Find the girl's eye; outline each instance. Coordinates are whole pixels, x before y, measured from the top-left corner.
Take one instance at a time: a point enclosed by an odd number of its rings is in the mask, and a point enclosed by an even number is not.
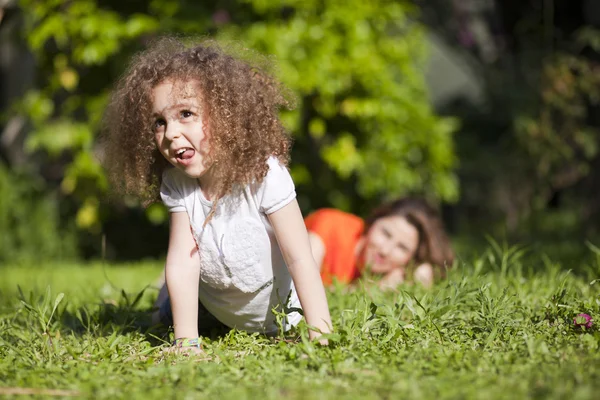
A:
[[[184,118],[188,118],[192,116],[192,112],[188,110],[183,110],[185,111],[181,111],[181,117]]]
[[[162,127],[166,125],[166,122],[162,119],[158,119],[154,122],[153,127],[153,129],[156,131],[160,129]]]

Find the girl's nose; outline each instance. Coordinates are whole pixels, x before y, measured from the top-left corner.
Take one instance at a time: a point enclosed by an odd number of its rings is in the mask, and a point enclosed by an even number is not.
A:
[[[173,122],[168,124],[165,131],[165,136],[168,140],[172,141],[177,138],[181,136],[181,128],[177,123]]]

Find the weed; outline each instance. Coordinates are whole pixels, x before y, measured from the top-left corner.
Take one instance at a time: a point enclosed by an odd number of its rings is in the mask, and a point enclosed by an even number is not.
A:
[[[384,293],[366,281],[351,289],[336,284],[327,291],[335,332],[327,337],[331,345],[324,347],[308,340],[310,327],[303,322],[290,332],[272,337],[232,330],[220,336],[203,338],[204,357],[188,357],[162,352],[168,341],[164,333],[154,331],[148,322],[155,294],[145,285],[161,272],[159,263],[109,267],[72,265],[30,270],[23,267],[4,267],[0,290],[0,395],[74,396],[100,398],[192,398],[215,397],[228,399],[375,398],[557,398],[593,399],[600,388],[599,356],[600,332],[582,313],[597,321],[600,311],[599,259],[597,247],[590,247],[596,258],[577,273],[563,270],[558,263],[520,247],[515,248],[495,243],[481,256],[450,271],[447,278],[428,290],[415,284]],[[281,306],[273,312],[282,330],[289,309]]]

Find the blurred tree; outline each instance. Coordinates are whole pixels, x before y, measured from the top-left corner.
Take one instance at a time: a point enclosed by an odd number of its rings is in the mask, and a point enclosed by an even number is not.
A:
[[[217,10],[216,15],[228,15],[229,22],[219,27],[218,36],[229,39],[243,39],[248,46],[276,56],[280,70],[280,78],[299,95],[298,110],[284,117],[296,138],[292,172],[303,193],[309,195],[304,207],[309,208],[330,205],[355,211],[365,200],[411,193],[423,194],[434,200],[457,200],[458,187],[453,171],[455,163],[452,135],[456,123],[433,114],[427,93],[423,73],[427,49],[424,29],[416,20],[416,9],[408,2],[382,1],[281,1],[243,0],[241,10]],[[248,7],[253,13],[248,19]]]
[[[600,135],[600,125],[598,120],[593,118],[600,109],[600,65],[584,56],[576,53],[586,48],[600,53],[600,31],[587,27],[576,32],[572,52],[561,51],[547,56],[543,63],[539,99],[535,107],[530,113],[517,117],[515,121],[515,131],[518,144],[525,152],[530,167],[528,173],[533,198],[530,204],[532,211],[542,211],[557,202],[557,196],[566,190],[573,189],[581,194],[582,185],[586,186],[597,179],[598,173],[593,170],[599,159]],[[597,197],[600,192],[596,187],[595,193],[588,193],[580,198],[575,205],[582,221],[592,221],[598,212]]]
[[[225,41],[235,41],[276,58],[280,78],[298,97],[298,109],[282,116],[295,138],[292,171],[304,211],[329,205],[361,213],[369,201],[376,202],[383,197],[408,193],[421,193],[433,200],[454,201],[458,196],[458,185],[453,172],[456,162],[452,136],[455,120],[437,117],[432,111],[425,88],[422,72],[427,52],[423,26],[416,20],[417,11],[409,2],[383,1],[366,2],[357,0],[342,1],[252,0],[206,2],[154,0],[133,3],[110,0],[53,0],[49,1],[21,0],[20,5],[25,18],[24,36],[37,59],[38,77],[34,87],[13,110],[26,115],[33,127],[25,144],[47,182],[58,182],[64,196],[74,206],[75,220],[79,228],[97,235],[103,232],[103,221],[114,220],[115,210],[106,206],[102,200],[108,186],[97,158],[101,153],[95,142],[110,86],[121,72],[130,55],[150,38],[162,32],[200,36],[209,34]],[[164,208],[152,207],[146,210],[147,219],[158,225],[165,221]],[[138,208],[138,204],[126,198],[128,207]]]
[[[38,77],[33,90],[29,91],[15,109],[24,111],[33,125],[26,142],[26,149],[44,160],[38,163],[46,180],[59,180],[63,194],[74,198],[78,205],[76,223],[79,228],[99,233],[101,224],[99,196],[106,191],[107,185],[103,172],[94,153],[94,145],[106,99],[107,91],[115,76],[115,66],[127,45],[145,33],[155,31],[159,25],[156,19],[141,13],[124,17],[115,11],[101,8],[95,0],[83,0],[75,2],[64,0],[41,2],[29,0],[22,0],[20,4],[25,16],[25,37],[38,62]],[[55,164],[57,168],[47,169],[48,164]]]
[[[571,238],[578,233],[589,234],[598,229],[600,174],[600,124],[598,119],[600,78],[598,61],[600,37],[597,30],[585,25],[586,21],[600,20],[598,13],[592,15],[591,1],[539,0],[529,2],[464,0],[451,3],[440,0],[422,2],[426,22],[470,62],[485,80],[486,96],[483,106],[465,103],[464,99],[455,99],[437,111],[461,117],[462,125],[456,136],[457,153],[462,163],[458,171],[463,196],[454,211],[462,221],[461,228],[474,227],[474,231],[501,232],[531,237],[559,234]],[[479,41],[467,40],[477,34],[473,26],[486,30],[484,47],[495,47],[499,57],[487,57],[478,45]],[[474,9],[487,4],[487,10]]]
[[[0,265],[20,263],[26,263],[30,265],[43,265],[46,260],[67,259],[74,259],[77,254],[77,241],[75,229],[69,222],[61,221],[55,192],[49,191],[40,177],[32,177],[28,171],[16,170],[9,170],[0,163]]]

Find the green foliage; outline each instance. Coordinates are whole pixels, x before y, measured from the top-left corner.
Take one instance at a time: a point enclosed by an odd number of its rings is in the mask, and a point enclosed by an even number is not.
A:
[[[156,30],[160,26],[154,17],[139,12],[124,16],[117,11],[102,8],[95,0],[70,1],[58,0],[43,2],[24,0],[19,2],[25,17],[25,36],[30,49],[37,58],[41,78],[37,83],[36,88],[30,91],[15,109],[24,111],[33,125],[26,144],[26,150],[31,154],[45,153],[54,161],[68,157],[71,161],[64,166],[61,187],[64,195],[73,197],[80,207],[75,219],[78,228],[98,233],[101,225],[99,199],[107,188],[105,176],[99,164],[95,143],[110,84],[111,69],[126,45],[142,35]]]
[[[543,58],[536,101],[528,105],[525,112],[519,111],[514,120],[514,135],[521,176],[518,180],[521,184],[526,182],[527,189],[520,192],[521,208],[518,213],[521,220],[529,231],[533,227],[541,230],[546,220],[558,213],[575,217],[571,234],[576,233],[577,226],[587,228],[588,235],[598,229],[589,222],[596,219],[599,174],[596,167],[600,158],[600,126],[595,116],[600,108],[600,78],[597,61],[581,53],[584,48],[598,50],[597,43],[600,38],[600,31],[585,26],[573,35],[574,41],[572,47],[548,55]],[[548,204],[556,194],[563,194],[562,210],[549,210]],[[558,230],[547,230],[552,234]]]
[[[319,171],[319,166],[328,165],[344,182],[355,176],[360,196],[366,198],[414,193],[426,194],[430,197],[452,201],[457,199],[458,189],[453,170],[456,161],[453,149],[452,133],[455,128],[455,122],[435,116],[428,100],[422,73],[425,64],[426,44],[424,27],[416,22],[416,11],[410,3],[382,1],[315,2],[246,0],[246,4],[258,15],[258,19],[224,25],[217,31],[220,38],[242,40],[249,46],[276,57],[282,81],[292,88],[299,98],[298,111],[283,117],[297,138],[296,146],[306,154],[298,157],[311,167],[315,179],[310,182],[318,191],[332,191],[332,180],[323,182],[325,171]],[[323,162],[310,161],[316,150]],[[237,14],[232,14],[232,21],[238,21]]]
[[[0,233],[0,264],[11,263],[37,263],[47,259],[70,259],[76,256],[76,243],[73,228],[66,226],[61,226],[57,196],[44,190],[44,184],[39,178],[33,177],[24,172],[9,171],[0,164]]]
[[[244,1],[210,5],[189,1],[176,2],[155,0],[132,4],[114,2],[53,0],[44,2],[21,0],[20,5],[25,18],[24,36],[38,63],[39,81],[15,109],[25,113],[33,125],[25,147],[30,154],[46,154],[63,166],[61,187],[63,195],[75,201],[80,209],[75,217],[77,227],[96,233],[101,232],[104,215],[100,207],[107,185],[98,161],[96,139],[108,91],[128,60],[147,38],[165,32],[198,36],[210,34],[225,41],[232,40],[276,58],[280,77],[299,98],[298,110],[282,116],[296,138],[292,172],[307,200],[303,205],[306,210],[323,204],[350,208],[364,200],[405,193],[423,193],[434,199],[455,200],[458,194],[453,169],[455,162],[452,137],[455,122],[434,116],[428,101],[422,74],[426,51],[424,28],[417,22],[415,9],[411,4],[386,1],[370,2],[352,1],[348,2]],[[157,223],[165,219],[155,210],[147,214]]]
[[[148,327],[150,307],[156,294],[144,285],[162,270],[159,264],[103,266],[54,265],[34,272],[21,268],[6,268],[0,286],[0,394],[7,387],[19,389],[31,388],[41,395],[50,388],[81,397],[110,398],[126,396],[136,398],[195,397],[290,399],[311,398],[470,398],[493,399],[511,398],[594,399],[599,388],[598,370],[600,335],[596,322],[600,313],[600,288],[597,279],[600,269],[600,252],[596,251],[588,261],[579,260],[579,275],[563,270],[559,264],[521,248],[494,244],[484,253],[449,273],[448,279],[427,290],[419,286],[405,286],[391,292],[382,292],[368,281],[351,290],[341,285],[330,288],[328,295],[335,331],[329,338],[331,345],[325,348],[307,340],[307,328],[304,324],[286,337],[271,338],[234,330],[220,337],[203,338],[205,355],[191,358],[163,353],[168,343]],[[595,318],[592,328],[578,328],[572,321],[582,312]]]
[[[457,151],[461,162],[460,171],[462,190],[461,204],[463,215],[469,215],[467,223],[475,227],[474,231],[505,232],[512,236],[520,235],[520,240],[535,240],[563,235],[563,241],[597,234],[599,183],[600,139],[600,126],[597,116],[600,109],[600,78],[596,54],[600,49],[600,31],[590,27],[583,27],[568,36],[556,27],[556,47],[550,48],[540,42],[542,27],[532,20],[522,24],[532,30],[512,34],[515,45],[505,51],[495,66],[480,66],[485,78],[488,108],[478,110],[457,108],[449,112],[463,115],[463,127],[457,135]],[[532,17],[536,22],[540,15],[535,13]],[[545,28],[552,35],[551,25]],[[505,7],[522,7],[515,4]]]
[[[531,184],[536,187],[537,194],[547,201],[548,191],[561,189],[571,186],[579,181],[589,173],[592,161],[597,157],[600,144],[600,126],[594,125],[589,117],[590,110],[600,107],[600,76],[597,72],[597,64],[584,57],[565,53],[557,53],[547,58],[543,66],[540,99],[535,115],[521,116],[516,120],[516,136],[519,144],[525,151],[534,175],[531,179]],[[594,45],[595,41],[600,40],[600,34],[588,28],[583,30],[579,36],[585,40],[581,45]]]

